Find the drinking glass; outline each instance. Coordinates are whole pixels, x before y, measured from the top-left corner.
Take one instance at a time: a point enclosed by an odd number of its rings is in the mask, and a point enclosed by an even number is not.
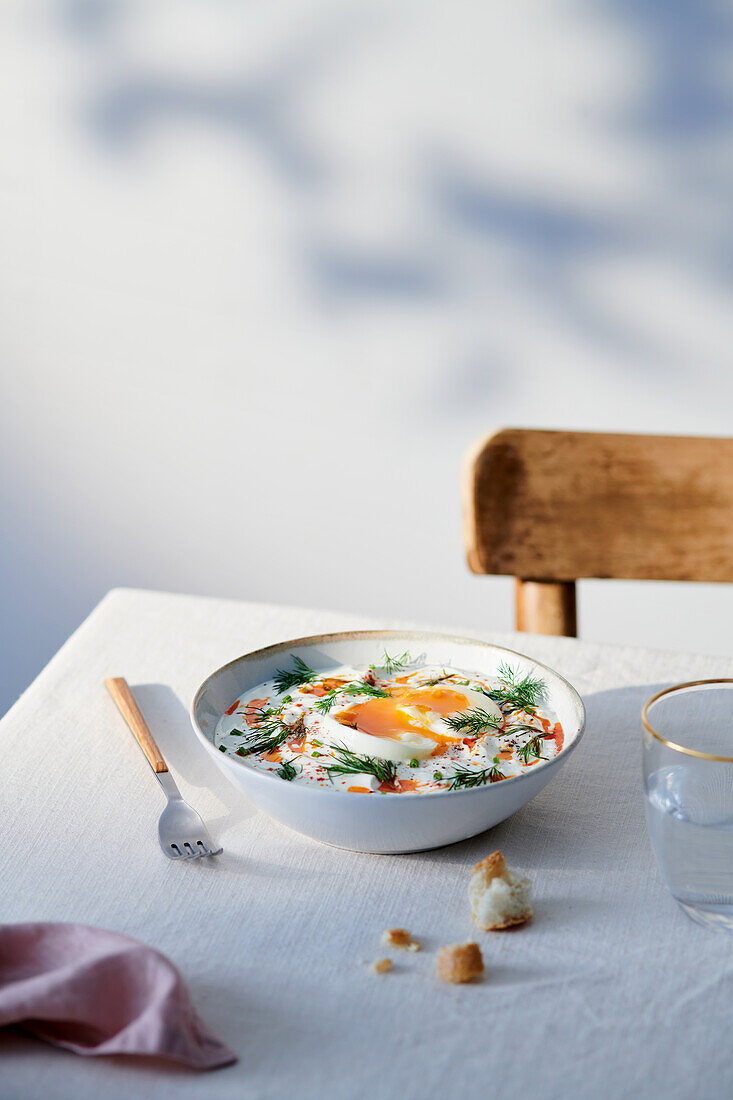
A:
[[[663,877],[674,898],[692,919],[711,928],[733,930],[733,678],[689,682],[660,691],[647,702],[642,710],[643,732],[643,770],[648,825],[651,841]]]

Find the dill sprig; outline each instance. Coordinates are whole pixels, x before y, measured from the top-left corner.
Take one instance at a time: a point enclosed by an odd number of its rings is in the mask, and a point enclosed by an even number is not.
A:
[[[254,736],[237,749],[237,754],[241,756],[271,752],[280,747],[291,735],[292,729],[279,719],[274,719],[256,727]]]
[[[279,732],[280,728],[283,724],[282,719],[282,709],[271,707],[253,707],[249,706],[247,713],[253,720],[251,729],[236,732],[241,736],[259,736],[270,737]]]
[[[541,755],[542,742],[543,738],[542,734],[538,734],[530,739],[527,743],[517,750],[517,755],[525,765],[530,764],[530,758],[539,759],[548,759]]]
[[[383,689],[363,681],[347,684],[339,689],[334,689],[314,703],[314,708],[320,713],[325,715],[329,713],[338,700],[339,695],[363,695],[372,698],[383,698],[390,697],[390,693]]]
[[[498,758],[495,758],[492,766],[480,771],[471,771],[458,768],[453,775],[444,777],[445,781],[449,782],[449,790],[468,789],[500,781],[506,778],[498,766]]]
[[[333,783],[333,775],[359,774],[364,773],[374,775],[380,782],[387,783],[393,782],[396,776],[397,765],[392,761],[365,755],[356,754],[344,746],[331,746],[331,753],[337,758],[337,763],[326,767],[325,770]]]
[[[443,721],[455,732],[463,735],[476,737],[489,730],[496,731],[501,723],[501,719],[483,709],[476,707],[449,717],[444,717]]]
[[[239,756],[246,756],[258,753],[266,753],[271,752],[278,748],[292,736],[302,735],[304,731],[303,719],[299,718],[292,726],[286,724],[279,715],[262,722],[255,726],[249,740],[236,751]]]
[[[542,731],[538,731],[537,727],[528,723],[517,723],[508,726],[503,730],[499,731],[497,735],[502,737],[511,736],[515,736],[520,734],[529,733],[533,735],[542,734]]]
[[[403,669],[413,663],[410,653],[406,651],[400,655],[392,657],[384,649],[384,661],[379,665],[370,665],[371,670],[383,669],[390,674]]]
[[[289,670],[277,670],[273,678],[278,694],[282,694],[288,691],[292,688],[306,683],[315,678],[316,672],[311,668],[298,656],[293,656],[293,668]]]
[[[315,710],[322,714],[328,714],[336,702],[339,694],[335,689],[316,701],[313,705]]]
[[[350,684],[342,689],[344,694],[353,695],[365,695],[370,697],[379,698],[390,697],[390,692],[371,684],[362,681],[357,683]]]
[[[277,774],[285,781],[293,781],[297,776],[298,770],[291,761],[287,761],[277,770]]]
[[[497,672],[499,683],[497,687],[491,689],[481,688],[482,692],[507,712],[521,711],[532,712],[545,698],[546,688],[543,680],[530,674],[520,677],[518,672],[505,662],[501,663]]]

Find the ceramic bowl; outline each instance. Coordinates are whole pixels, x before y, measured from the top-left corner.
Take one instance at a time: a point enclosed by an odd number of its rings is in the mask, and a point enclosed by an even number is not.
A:
[[[278,821],[316,840],[350,850],[375,853],[401,853],[435,848],[469,838],[499,823],[531,800],[562,768],[583,735],[586,711],[576,690],[554,670],[512,650],[466,638],[431,633],[378,630],[335,633],[282,642],[239,657],[211,674],[197,691],[190,711],[195,732],[217,765],[244,795]],[[272,677],[292,653],[321,673],[343,664],[362,667],[379,663],[385,648],[392,652],[408,650],[426,663],[451,666],[482,675],[493,675],[504,660],[524,672],[542,676],[547,686],[547,704],[556,713],[565,733],[564,749],[548,762],[501,782],[467,790],[450,792],[389,794],[356,793],[284,782],[277,775],[253,769],[244,759],[221,753],[212,742],[218,720],[235,699]]]

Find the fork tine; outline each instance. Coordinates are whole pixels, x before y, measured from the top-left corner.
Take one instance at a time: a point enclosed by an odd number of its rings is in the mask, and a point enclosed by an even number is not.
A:
[[[211,848],[201,839],[195,840],[180,840],[172,841],[169,846],[171,851],[170,858],[178,860],[183,859],[196,859],[219,854],[224,850],[221,848],[214,850]]]
[[[198,839],[194,844],[195,853],[196,857],[201,858],[208,856],[216,855],[221,853],[223,849],[221,848],[214,850],[204,841],[202,839]]]
[[[203,850],[201,853],[202,856],[212,856],[217,855],[222,853],[223,849],[221,847],[215,850],[207,846],[203,841],[199,840],[197,843],[200,845]]]

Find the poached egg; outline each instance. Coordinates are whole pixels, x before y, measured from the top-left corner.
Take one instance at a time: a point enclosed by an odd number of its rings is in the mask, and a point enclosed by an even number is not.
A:
[[[498,706],[485,695],[472,689],[444,682],[434,685],[390,687],[390,697],[353,701],[333,712],[321,725],[321,730],[333,744],[342,744],[355,753],[370,755],[396,762],[420,761],[442,752],[446,745],[460,743],[465,736],[453,729],[443,720],[477,708],[488,713],[501,725],[502,714]]]

